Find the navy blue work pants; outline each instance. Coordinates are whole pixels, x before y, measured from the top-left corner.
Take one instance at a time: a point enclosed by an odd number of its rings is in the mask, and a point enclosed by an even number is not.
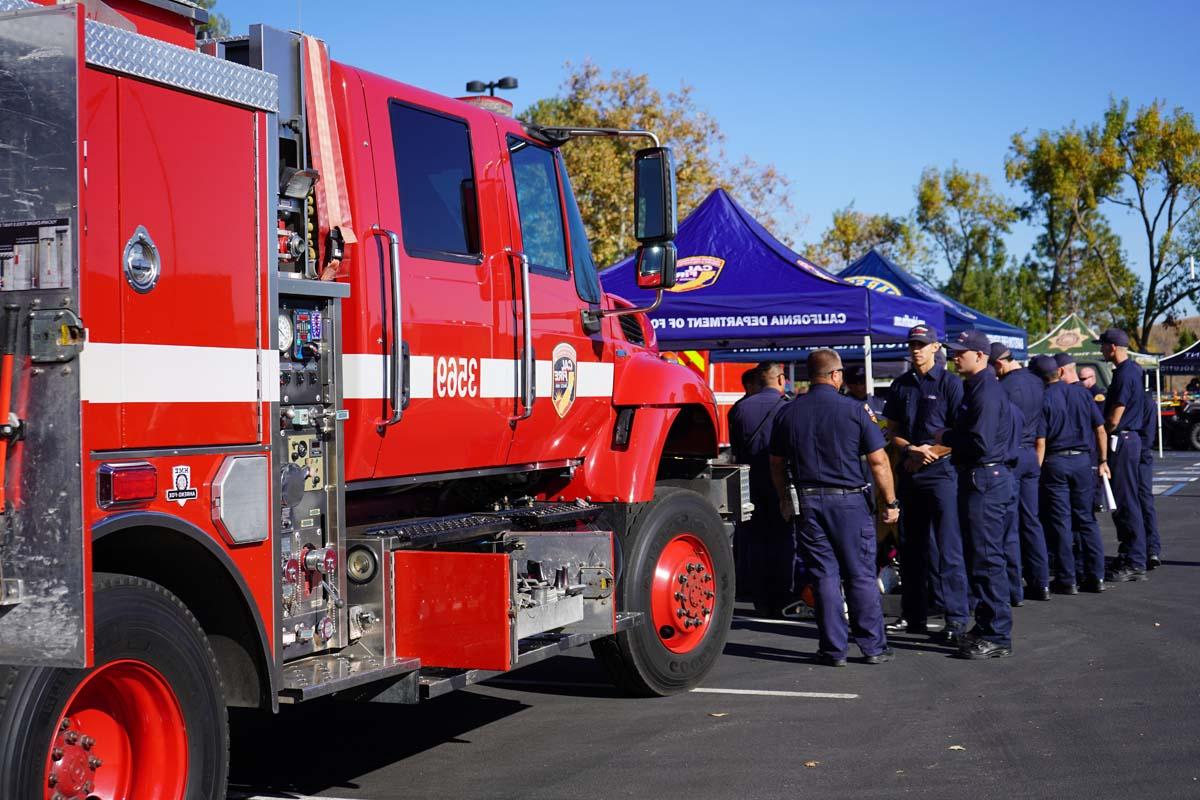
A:
[[[1010,604],[1019,604],[1023,599],[1023,591],[1021,573],[1021,551],[1019,531],[1019,482],[1016,476],[1016,465],[1009,465],[1013,471],[1012,494],[1005,510],[1004,521],[1004,548],[1010,598]]]
[[[1055,579],[1061,584],[1074,584],[1085,577],[1102,580],[1104,576],[1104,557],[1102,536],[1094,512],[1095,475],[1088,454],[1062,455],[1047,455],[1041,471],[1042,503],[1041,509],[1048,542],[1055,555]],[[1081,563],[1076,562],[1074,545],[1077,541]]]
[[[1116,507],[1113,516],[1119,542],[1118,554],[1136,569],[1144,569],[1146,565],[1147,546],[1144,517],[1139,491],[1142,447],[1140,436],[1134,432],[1124,432],[1116,435],[1117,445],[1115,452],[1110,448],[1108,462],[1112,475],[1112,486]]]
[[[1006,465],[964,468],[959,471],[958,480],[959,517],[963,530],[969,586],[975,609],[975,624],[971,632],[980,638],[1005,646],[1011,646],[1012,614],[1005,548],[1005,513],[1013,498],[1012,474]]]
[[[1046,538],[1039,514],[1040,473],[1041,469],[1038,463],[1036,449],[1031,446],[1021,448],[1014,477],[1017,487],[1018,525],[1022,571],[1026,585],[1044,587],[1049,584],[1049,570]]]
[[[1138,492],[1141,505],[1147,548],[1147,556],[1160,556],[1161,549],[1153,491],[1153,479],[1154,455],[1153,446],[1147,446],[1144,442],[1139,463],[1139,475]]]
[[[793,595],[793,576],[796,552],[795,540],[791,523],[785,522],[780,514],[777,501],[773,496],[761,505],[756,500],[751,520],[741,524],[738,530],[746,535],[746,552],[749,563],[750,596],[756,607],[764,612],[777,611],[791,602]]]
[[[967,583],[957,497],[958,476],[947,459],[941,459],[915,473],[900,470],[898,487],[901,506],[900,530],[901,534],[900,565],[902,585],[902,615],[909,625],[918,627],[926,624],[929,611],[929,584],[934,583],[934,599],[940,596],[948,630],[964,631],[969,617]]]
[[[803,496],[796,528],[799,547],[814,587],[820,651],[832,657],[845,658],[851,634],[864,655],[880,654],[887,646],[879,587],[877,583],[875,522],[862,492],[844,495]],[[842,589],[849,612],[849,626],[843,614]]]

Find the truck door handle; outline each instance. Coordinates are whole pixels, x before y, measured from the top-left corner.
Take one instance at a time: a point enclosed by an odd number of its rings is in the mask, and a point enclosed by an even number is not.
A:
[[[522,407],[519,414],[514,417],[514,422],[529,418],[532,414],[536,396],[535,362],[532,337],[530,286],[529,276],[530,272],[530,260],[525,253],[514,253],[520,264],[522,319],[522,337],[520,383],[521,401]]]
[[[390,270],[389,284],[393,314],[392,313],[390,360],[387,391],[387,399],[391,408],[391,417],[377,419],[377,427],[382,430],[400,421],[409,398],[408,381],[408,359],[402,335],[402,300],[400,276],[399,239],[397,234],[376,224],[369,231],[370,236],[382,236],[388,238]]]

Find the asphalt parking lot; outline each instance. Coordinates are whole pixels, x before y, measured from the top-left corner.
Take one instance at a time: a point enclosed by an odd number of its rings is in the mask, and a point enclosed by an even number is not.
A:
[[[740,608],[723,657],[700,691],[654,700],[625,698],[610,688],[587,650],[564,656],[417,707],[317,703],[286,709],[277,717],[238,711],[233,717],[231,798],[523,798],[701,796],[754,798],[923,796],[929,798],[1200,798],[1200,485],[1200,453],[1166,454],[1155,479],[1165,564],[1145,583],[1117,584],[1101,595],[1056,596],[1048,603],[1029,602],[1015,612],[1013,658],[982,662],[960,661],[922,636],[893,635],[896,661],[876,667],[853,662],[840,670],[813,664],[816,630],[812,623],[757,620]],[[1102,520],[1110,555],[1117,545],[1107,514]]]

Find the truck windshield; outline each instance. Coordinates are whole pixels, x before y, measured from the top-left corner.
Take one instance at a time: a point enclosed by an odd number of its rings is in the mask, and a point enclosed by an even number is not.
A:
[[[580,298],[589,303],[596,304],[600,303],[600,288],[596,269],[590,250],[589,242],[565,165],[559,153],[559,168],[562,178],[569,229],[572,260],[574,267],[574,276],[577,292]]]

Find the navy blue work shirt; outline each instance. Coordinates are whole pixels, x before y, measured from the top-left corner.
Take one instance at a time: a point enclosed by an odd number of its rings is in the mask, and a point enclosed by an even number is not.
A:
[[[1161,412],[1158,406],[1158,401],[1156,395],[1146,391],[1144,399],[1145,410],[1144,421],[1140,431],[1144,450],[1152,447],[1157,433],[1158,416]]]
[[[1008,461],[1012,405],[991,367],[987,367],[963,381],[963,398],[955,414],[952,427],[943,436],[943,444],[952,448],[951,462],[957,466],[972,467],[983,464],[1004,463]]]
[[[1147,412],[1144,388],[1144,371],[1131,357],[1115,368],[1105,399],[1104,412],[1105,419],[1116,406],[1124,406],[1122,417],[1113,433],[1132,431],[1140,432],[1145,424],[1145,416]]]
[[[1026,368],[1018,368],[1000,377],[1000,383],[1012,404],[1022,411],[1023,425],[1020,435],[1020,447],[1034,447],[1037,438],[1041,438],[1045,435],[1044,431],[1042,411],[1045,382]]]
[[[814,384],[807,393],[788,403],[776,418],[770,448],[771,455],[787,459],[791,466],[795,483],[800,487],[859,488],[864,485],[860,456],[882,449],[885,445],[883,434],[862,402],[840,394],[829,384]]]
[[[751,500],[757,505],[770,502],[775,494],[770,474],[769,451],[775,416],[787,403],[782,392],[767,386],[754,394],[745,397],[730,411],[729,420],[731,446],[734,458],[739,463],[751,466],[750,477]]]
[[[895,425],[893,433],[916,445],[934,444],[937,431],[951,427],[954,414],[962,402],[963,392],[962,380],[956,375],[947,371],[943,366],[936,365],[923,376],[913,368],[894,380],[889,391],[889,397],[884,409],[884,416]]]
[[[1095,428],[1103,425],[1104,421],[1097,404],[1087,389],[1080,384],[1068,384],[1058,381],[1045,386],[1042,416],[1046,437],[1046,454],[1064,450],[1093,450],[1095,446]]]

